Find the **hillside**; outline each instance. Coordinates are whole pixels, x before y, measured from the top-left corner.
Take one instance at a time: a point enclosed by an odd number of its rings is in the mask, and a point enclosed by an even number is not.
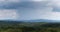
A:
[[[49,22],[51,23],[47,22],[42,21],[44,22],[30,22],[18,21],[12,21],[2,20],[4,21],[0,21],[0,32],[60,32],[60,23],[55,23],[57,22],[53,23],[55,22]]]

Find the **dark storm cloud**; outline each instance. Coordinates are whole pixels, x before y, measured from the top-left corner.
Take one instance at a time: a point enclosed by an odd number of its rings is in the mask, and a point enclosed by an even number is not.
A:
[[[0,5],[0,9],[13,9],[24,8],[35,9],[41,9],[45,7],[46,7],[46,6],[48,2],[43,1],[41,2],[37,2],[27,1],[24,1],[20,2],[16,3],[18,2],[14,3],[12,3],[2,4]]]

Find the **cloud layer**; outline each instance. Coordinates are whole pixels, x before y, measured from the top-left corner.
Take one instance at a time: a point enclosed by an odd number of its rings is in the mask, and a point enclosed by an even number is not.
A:
[[[60,20],[60,0],[0,0],[0,19],[9,19],[7,18],[12,19],[16,19],[23,20],[36,19],[47,19],[56,20]]]
[[[60,1],[59,0],[49,0],[49,1],[47,0],[46,1],[41,1],[40,2],[38,1],[38,2],[33,2],[33,4],[30,4],[30,2],[28,2],[29,4],[25,3],[25,4],[28,4],[25,6],[25,8],[24,8],[24,12],[21,13],[23,16],[21,16],[22,17],[22,19],[25,19],[26,20],[26,19],[49,19],[49,20],[60,20],[60,7],[59,7],[60,5],[58,3],[60,3]],[[31,9],[31,7],[34,7]],[[29,5],[30,4],[30,6]],[[31,3],[32,3],[32,2]],[[23,14],[22,14],[23,13]]]
[[[7,9],[3,9],[5,10],[0,10],[0,18],[1,20],[6,19],[16,19],[17,17],[17,15],[16,10],[13,10],[9,9],[11,10]]]

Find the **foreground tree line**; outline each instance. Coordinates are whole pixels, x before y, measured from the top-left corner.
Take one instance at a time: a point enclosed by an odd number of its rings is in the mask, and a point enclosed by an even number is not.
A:
[[[28,22],[19,22],[15,21],[17,22],[11,22],[13,21],[10,22],[0,21],[0,32],[60,32],[60,23],[47,23],[37,22],[33,23],[35,22],[32,23]]]

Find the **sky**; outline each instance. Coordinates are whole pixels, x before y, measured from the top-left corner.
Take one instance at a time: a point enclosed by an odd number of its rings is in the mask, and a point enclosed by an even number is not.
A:
[[[9,19],[16,20],[30,20],[39,19],[43,19],[56,20],[60,20],[60,0],[0,0],[0,20],[5,20]]]

